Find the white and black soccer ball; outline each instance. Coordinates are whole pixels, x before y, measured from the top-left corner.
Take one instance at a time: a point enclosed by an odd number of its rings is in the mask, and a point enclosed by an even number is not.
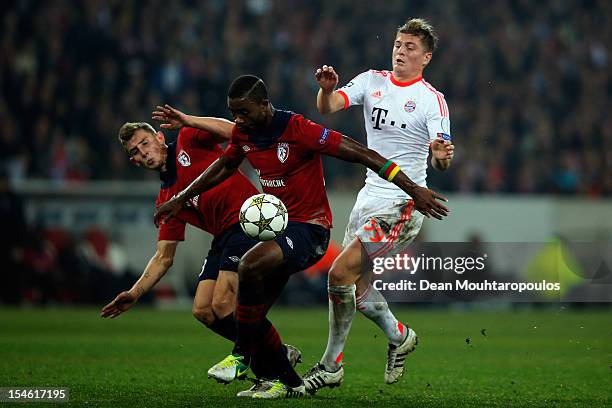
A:
[[[288,223],[288,215],[286,207],[281,200],[274,196],[269,194],[257,194],[247,199],[243,204],[240,210],[239,217],[239,222],[242,229],[249,237],[262,241],[266,241],[274,239],[284,232]]]

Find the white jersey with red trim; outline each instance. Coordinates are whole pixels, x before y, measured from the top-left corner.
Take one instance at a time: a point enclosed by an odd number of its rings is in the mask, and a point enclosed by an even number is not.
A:
[[[408,177],[420,186],[426,186],[426,171],[430,142],[436,138],[450,139],[450,122],[448,108],[443,95],[421,77],[409,82],[398,82],[391,72],[370,70],[360,74],[337,91],[345,100],[344,108],[355,105],[363,105],[368,148],[397,163]],[[366,176],[366,184],[372,194],[383,197],[406,197],[405,193],[396,186],[379,177],[376,173],[368,169]]]

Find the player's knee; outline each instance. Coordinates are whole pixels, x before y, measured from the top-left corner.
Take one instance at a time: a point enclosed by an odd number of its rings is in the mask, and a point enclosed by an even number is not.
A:
[[[240,262],[238,266],[238,271],[239,279],[243,281],[252,281],[256,280],[261,279],[261,269],[258,264],[257,260],[250,257],[243,257]]]
[[[359,270],[356,271],[352,268],[348,267],[347,263],[343,259],[339,258],[333,263],[328,275],[328,279],[329,285],[345,285],[352,284],[356,282],[359,276]]]
[[[340,285],[341,285],[344,280],[344,276],[341,271],[337,268],[332,268],[329,270],[328,275],[328,284],[333,286]]]
[[[198,306],[194,305],[192,309],[192,313],[195,318],[202,323],[207,326],[211,325],[215,319],[215,314],[213,313],[213,309],[211,305]]]

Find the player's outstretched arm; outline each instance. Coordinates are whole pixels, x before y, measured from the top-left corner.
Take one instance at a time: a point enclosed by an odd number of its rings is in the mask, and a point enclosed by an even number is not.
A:
[[[188,200],[212,188],[224,181],[236,172],[242,160],[237,160],[231,159],[224,154],[216,160],[197,178],[186,188],[182,191],[156,209],[154,216],[154,222],[158,227],[160,222],[165,222],[171,217],[176,215],[185,205]]]
[[[316,71],[315,78],[320,88],[317,95],[317,109],[322,114],[334,113],[344,108],[344,98],[339,94],[335,90],[339,80],[339,77],[332,66],[324,65]]]
[[[452,159],[454,155],[454,146],[451,141],[447,140],[439,139],[435,139],[431,145],[432,154],[431,163],[436,170],[443,171],[447,170],[450,166]]]
[[[192,127],[208,131],[218,137],[215,141],[220,142],[224,142],[230,139],[232,130],[234,123],[224,118],[210,117],[200,117],[186,114],[175,108],[167,104],[163,106],[157,106],[155,111],[152,114],[152,119],[161,122],[160,127],[166,129],[178,129],[182,127]]]
[[[118,294],[116,298],[104,307],[101,312],[101,317],[108,317],[113,318],[130,309],[144,293],[148,292],[166,273],[172,265],[178,241],[160,240],[157,244],[156,252],[147,265],[141,276],[129,291],[125,291]]]
[[[427,217],[431,216],[440,220],[449,213],[449,209],[442,204],[437,200],[446,201],[448,200],[432,190],[419,186],[404,174],[399,167],[376,152],[348,137],[343,135],[337,151],[333,156],[343,160],[361,164],[376,172],[382,177],[395,184],[412,197],[416,209]]]

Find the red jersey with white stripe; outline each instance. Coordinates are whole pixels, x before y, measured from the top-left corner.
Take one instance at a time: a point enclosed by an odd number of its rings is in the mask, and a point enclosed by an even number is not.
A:
[[[217,186],[190,200],[186,208],[180,211],[176,216],[169,219],[167,223],[160,225],[158,240],[183,241],[186,223],[208,232],[214,236],[218,235],[234,224],[238,223],[240,207],[247,198],[258,193],[256,189],[242,173],[238,172]],[[184,189],[216,160],[222,155],[223,151],[215,141],[210,133],[197,129],[183,127],[180,132],[176,143],[168,143],[168,152],[167,171],[160,174],[162,184],[156,200],[156,207],[165,202]]]
[[[337,92],[345,98],[345,109],[353,105],[363,105],[368,147],[398,164],[408,177],[421,186],[426,186],[426,173],[430,142],[436,138],[451,139],[450,124],[448,108],[443,95],[421,77],[409,82],[398,82],[390,71],[369,70],[358,75]],[[405,193],[393,184],[385,181],[374,172],[368,169],[366,177],[366,184],[372,194],[383,197],[406,197]]]
[[[263,191],[279,198],[287,208],[290,221],[318,224],[326,228],[332,228],[332,216],[324,186],[324,177],[320,154],[332,154],[337,151],[341,138],[341,134],[306,119],[301,115],[288,111],[276,110],[273,116],[271,125],[261,133],[243,134],[234,126],[231,140],[224,154],[234,160],[247,159],[259,175]]]

